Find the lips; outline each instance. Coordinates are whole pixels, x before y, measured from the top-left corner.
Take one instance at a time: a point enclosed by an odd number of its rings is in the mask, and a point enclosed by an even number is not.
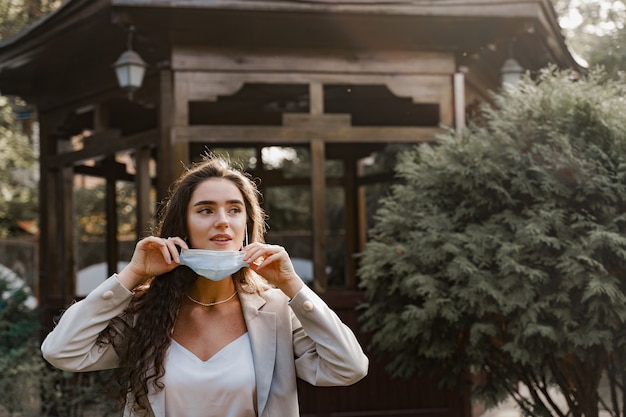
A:
[[[214,235],[210,240],[213,242],[218,243],[229,243],[232,239],[232,237],[228,235],[224,234]]]

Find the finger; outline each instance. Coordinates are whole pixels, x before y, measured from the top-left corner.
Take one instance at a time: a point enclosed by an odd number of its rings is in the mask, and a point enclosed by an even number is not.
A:
[[[172,251],[173,249],[176,253],[178,251],[177,250],[173,242],[168,241],[168,239],[164,238],[162,238],[159,243],[159,249],[162,255],[164,260],[168,265],[171,264],[173,255]]]
[[[285,260],[286,251],[282,247],[278,246],[272,246],[269,251],[265,251],[265,253],[260,257],[261,261],[260,263],[257,263],[257,268],[261,269],[275,262],[278,266],[282,265],[284,258]]]
[[[247,254],[244,261],[248,263],[253,263],[258,266],[275,253],[279,247],[271,245],[257,244],[258,245],[248,248],[247,246],[245,249]]]
[[[189,249],[187,242],[181,238],[177,236],[173,237],[171,237],[170,240],[172,241],[178,246],[184,249]]]
[[[243,248],[245,254],[244,261],[248,263],[252,263],[259,258],[264,254],[264,249],[259,243],[255,242]]]
[[[146,243],[149,243],[151,247],[159,252],[162,256],[166,264],[171,264],[174,254],[178,255],[178,251],[174,243],[170,239],[166,238],[156,237],[152,236],[145,239]]]
[[[166,244],[168,248],[170,256],[176,263],[180,263],[180,255],[178,247],[180,247],[184,249],[188,249],[188,246],[184,240],[178,237],[168,237],[166,240]]]

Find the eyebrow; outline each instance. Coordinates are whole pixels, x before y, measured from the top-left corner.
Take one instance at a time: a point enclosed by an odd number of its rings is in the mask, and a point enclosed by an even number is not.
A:
[[[193,204],[193,207],[205,205],[215,205],[218,203],[217,202],[209,200],[203,200],[197,202]],[[232,204],[240,205],[244,205],[243,201],[236,199],[226,201],[227,206],[228,205],[234,205]]]

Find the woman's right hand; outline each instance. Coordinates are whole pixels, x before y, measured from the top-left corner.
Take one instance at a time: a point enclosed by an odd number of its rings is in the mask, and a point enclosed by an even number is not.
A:
[[[178,247],[188,249],[186,242],[182,239],[178,237],[163,238],[152,236],[139,240],[136,246],[131,260],[127,266],[117,274],[117,279],[130,291],[150,278],[170,271],[179,266],[180,262]]]

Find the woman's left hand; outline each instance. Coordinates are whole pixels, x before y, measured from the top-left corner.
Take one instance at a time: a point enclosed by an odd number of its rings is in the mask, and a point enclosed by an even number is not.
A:
[[[271,284],[281,289],[291,299],[301,289],[304,284],[300,277],[296,273],[290,258],[285,249],[282,246],[265,244],[257,242],[253,242],[242,249],[245,254],[244,261],[248,263],[253,270],[264,278]]]

